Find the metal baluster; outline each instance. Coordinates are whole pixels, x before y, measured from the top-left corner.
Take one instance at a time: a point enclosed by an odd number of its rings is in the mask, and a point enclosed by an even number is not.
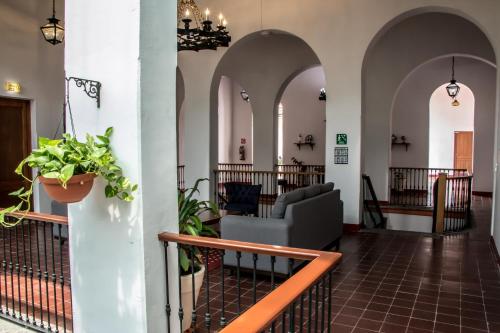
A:
[[[49,279],[48,266],[47,245],[46,226],[43,222],[42,224],[43,230],[43,243],[44,249],[43,247],[44,255],[44,276],[46,296],[47,321],[47,328],[51,328],[50,304],[49,295]]]
[[[322,304],[321,323],[321,332],[324,332],[325,320],[325,312],[326,294],[326,282],[324,276],[322,279]]]
[[[66,324],[66,318],[65,297],[64,293],[65,289],[64,268],[63,246],[62,233],[62,225],[59,224],[58,227],[59,249],[60,274],[59,278],[59,282],[61,290],[62,309],[63,319],[62,317],[63,325],[63,329],[65,333],[67,329]]]
[[[209,261],[209,249],[205,247],[205,259],[206,267],[205,271],[206,277],[206,306],[205,321],[205,325],[208,331],[210,330],[211,324],[210,303],[210,293],[209,288],[210,290],[209,277],[208,263]]]
[[[311,333],[312,313],[312,288],[314,287],[310,287],[308,290],[308,327],[308,333]]]
[[[295,302],[292,302],[290,306],[289,315],[289,331],[290,333],[294,333],[295,331]],[[288,259],[288,266],[289,264],[288,271],[289,269],[288,277],[290,278],[293,274],[294,260],[292,259]]]
[[[225,316],[225,291],[224,270],[224,256],[225,252],[226,251],[222,250],[220,251],[221,255],[221,299],[222,303],[221,308],[221,312],[220,325],[223,329],[227,324],[227,320]]]
[[[54,238],[53,226],[52,224],[48,224],[50,227],[50,232],[51,248],[52,270],[52,275],[51,275],[53,287],[54,301],[54,307],[55,311],[54,313],[55,321],[55,332],[58,332],[59,323],[58,319],[57,298],[56,285],[57,287],[57,278],[55,265]]]
[[[317,332],[318,330],[319,312],[319,283],[318,281],[315,285],[315,295],[316,293],[315,300],[315,316],[314,331]]]
[[[196,294],[195,289],[196,291],[195,280],[195,250],[194,246],[190,246],[191,262],[191,275],[192,297],[192,314],[191,327],[195,328],[196,326],[197,317],[196,304]],[[208,269],[208,261],[206,265],[206,269]]]
[[[2,233],[3,252],[2,255],[2,265],[4,273],[3,276],[5,284],[5,295],[6,309],[8,306],[7,288],[7,284],[6,277],[7,279],[6,270],[6,263],[5,256],[6,252],[5,247],[6,242],[5,235],[5,227],[1,227]],[[3,307],[2,288],[1,279],[0,281],[0,313],[4,314]]]
[[[271,264],[271,290],[274,290],[275,288],[275,266],[276,258],[275,256],[271,256],[270,258]],[[274,333],[275,331],[275,326],[276,322],[274,320],[271,325],[271,333]]]
[[[16,259],[15,268],[17,284],[18,300],[18,304],[19,314],[16,315],[16,318],[21,319],[22,315],[21,289],[20,274],[20,268],[19,247],[19,237],[18,233],[19,225],[18,225],[14,227],[15,231],[16,253]],[[12,297],[15,298],[15,296],[13,293]],[[15,307],[14,310],[15,312]]]
[[[240,272],[241,252],[239,251],[236,252],[237,264],[237,309],[238,317],[241,313],[241,289]]]
[[[37,275],[39,291],[40,309],[40,327],[44,327],[43,303],[42,290],[42,280],[41,261],[40,244],[39,233],[40,229],[38,221],[35,221],[36,240],[37,254]]]
[[[252,279],[253,297],[253,304],[255,304],[257,299],[256,292],[256,280],[257,264],[258,256],[255,252],[253,255],[253,275]]]
[[[183,326],[184,311],[182,301],[182,283],[181,278],[182,272],[181,259],[180,261],[181,255],[181,244],[177,244],[178,256],[178,281],[179,291],[178,295],[179,299],[179,309],[178,311],[179,323],[181,330],[182,333],[184,329]]]
[[[35,315],[35,310],[34,293],[33,276],[34,278],[33,264],[32,237],[32,233],[31,229],[32,221],[28,219],[28,223],[29,253],[30,258],[29,263],[29,274],[30,280],[31,294],[32,316],[32,320],[30,320],[31,325],[32,324],[36,324]]]
[[[299,328],[299,332],[301,333],[303,332],[304,320],[303,315],[304,317],[304,294],[301,294],[300,299],[300,311]]]
[[[12,306],[10,314],[13,317],[15,317],[15,299],[14,294],[15,296],[14,289],[13,269],[13,265],[12,252],[13,254],[12,247],[12,231],[13,230],[9,229],[9,269],[11,280],[11,298],[12,296],[11,302],[11,306]]]
[[[24,228],[24,221],[21,221],[20,226],[21,224],[22,249],[23,247],[23,264],[22,271],[24,276],[25,294],[25,316],[24,320],[25,322],[29,322],[29,318],[28,314],[29,312],[28,291],[28,271],[26,261],[26,246]]]
[[[165,308],[167,319],[167,333],[170,333],[171,329],[170,328],[170,322],[171,310],[169,292],[169,287],[168,256],[168,242],[164,242],[164,259],[165,269],[166,289],[166,304]]]
[[[327,318],[328,318],[327,328],[327,332],[329,333],[331,332],[331,328],[332,322],[331,324],[332,316],[332,273],[331,269],[328,273],[328,314]]]

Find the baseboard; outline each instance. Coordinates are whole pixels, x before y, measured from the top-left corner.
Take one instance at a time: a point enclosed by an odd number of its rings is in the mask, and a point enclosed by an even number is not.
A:
[[[379,200],[378,202],[379,206],[385,206],[389,205],[389,201],[383,201]],[[365,204],[366,203],[371,205],[375,203],[375,201],[373,200],[365,200]]]
[[[346,234],[350,234],[359,232],[360,228],[360,225],[358,224],[343,224],[343,233]]]
[[[478,196],[491,198],[493,197],[493,193],[491,192],[476,191],[472,191],[472,193],[474,196]]]
[[[495,256],[496,256],[497,263],[500,267],[500,254],[494,240],[493,236],[490,236],[490,244],[491,246]]]
[[[411,208],[391,207],[382,207],[381,209],[383,213],[399,214],[404,215],[428,216],[433,216],[433,210],[431,209],[417,209]]]

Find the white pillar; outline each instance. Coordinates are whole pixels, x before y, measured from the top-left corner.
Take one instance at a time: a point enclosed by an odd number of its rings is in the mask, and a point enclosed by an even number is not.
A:
[[[112,148],[126,175],[140,187],[132,204],[104,198],[104,181],[98,179],[91,193],[82,203],[69,205],[71,270],[74,332],[113,332],[130,333],[166,331],[165,297],[165,271],[162,246],[156,236],[162,230],[177,231],[176,156],[176,116],[175,99],[177,54],[176,49],[176,2],[161,0],[75,0],[66,3],[66,48],[65,61],[66,75],[96,80],[102,82],[101,107],[97,108],[94,100],[89,99],[80,88],[70,87],[71,104],[78,136],[82,138],[85,133],[100,134],[109,126],[113,126]],[[175,250],[171,248],[171,299],[173,314],[177,312],[177,297],[174,291],[177,287]]]

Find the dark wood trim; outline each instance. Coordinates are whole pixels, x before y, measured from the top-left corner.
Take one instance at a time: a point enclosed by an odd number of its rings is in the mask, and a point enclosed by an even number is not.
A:
[[[472,193],[474,196],[478,196],[492,198],[493,196],[493,192],[476,191],[472,191]]]
[[[343,233],[346,234],[351,234],[359,232],[359,231],[361,227],[359,224],[343,224]]]
[[[45,222],[64,225],[68,225],[68,217],[66,216],[61,216],[42,213],[32,212],[27,212],[25,213],[21,212],[18,212],[9,214],[8,215],[13,217],[26,219],[28,220]]]
[[[406,215],[427,216],[433,216],[433,211],[431,210],[417,209],[411,208],[391,207],[382,207],[383,214],[384,213],[399,214]]]
[[[496,245],[493,236],[490,236],[490,245],[495,256],[496,256],[497,263],[500,267],[500,254]]]
[[[385,206],[389,205],[389,201],[385,201],[379,200],[378,201],[379,206]],[[365,202],[370,205],[375,204],[375,201],[373,200],[366,200]]]

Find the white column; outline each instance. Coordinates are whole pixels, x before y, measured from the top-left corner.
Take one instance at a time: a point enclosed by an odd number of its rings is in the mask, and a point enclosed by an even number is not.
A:
[[[82,203],[69,205],[71,270],[74,328],[74,332],[113,332],[130,333],[166,331],[165,297],[165,271],[162,245],[156,236],[162,230],[177,231],[176,154],[176,118],[175,99],[177,54],[176,49],[176,1],[152,0],[75,0],[66,3],[66,50],[65,61],[66,75],[96,80],[102,83],[100,108],[78,88],[71,86],[71,102],[77,134],[81,138],[85,133],[100,134],[109,126],[115,127],[112,142],[113,150],[126,175],[140,187],[132,204],[104,198],[104,181],[98,179],[91,193]],[[171,300],[174,317],[177,311],[176,280],[177,269],[175,251],[172,246],[170,254]]]

